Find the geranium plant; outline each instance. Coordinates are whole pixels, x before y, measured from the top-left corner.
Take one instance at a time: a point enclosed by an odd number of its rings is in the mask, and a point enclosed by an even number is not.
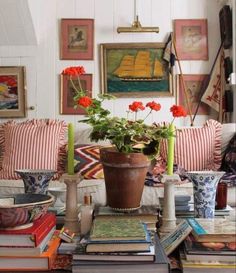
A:
[[[69,76],[73,87],[76,92],[76,96],[74,97],[75,107],[80,107],[84,108],[87,114],[86,118],[80,121],[88,124],[92,127],[92,131],[90,137],[92,141],[108,140],[115,146],[118,151],[123,153],[142,152],[146,155],[153,157],[158,153],[160,141],[162,139],[166,139],[175,134],[168,126],[154,123],[150,125],[145,123],[146,118],[154,111],[158,111],[161,109],[161,105],[154,101],[149,102],[145,105],[140,101],[135,101],[127,107],[127,118],[112,116],[109,110],[103,108],[102,104],[104,100],[108,100],[115,99],[115,97],[108,94],[98,95],[98,98],[91,98],[86,95],[86,91],[82,89],[80,82],[80,75],[86,73],[82,65],[77,67],[69,67],[63,70],[62,74]],[[187,114],[185,110],[182,106],[173,105],[170,110],[173,116],[172,124],[175,117],[185,117]],[[138,112],[148,110],[146,117],[143,119],[138,118]],[[78,82],[79,88],[76,88],[74,82],[75,75]]]

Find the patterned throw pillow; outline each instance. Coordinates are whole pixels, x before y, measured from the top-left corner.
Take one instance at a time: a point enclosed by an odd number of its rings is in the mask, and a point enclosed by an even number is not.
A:
[[[100,162],[100,154],[99,150],[101,146],[97,145],[85,144],[80,144],[75,146],[74,153],[75,168],[75,172],[80,172],[84,179],[100,179],[104,178],[103,170],[102,166]]]
[[[184,128],[176,132],[174,162],[182,167],[188,171],[213,170],[218,170],[221,164],[221,142],[222,124],[214,120],[209,120],[203,127],[199,128],[198,127]],[[161,156],[166,160],[167,158],[167,141],[163,141],[160,151]]]
[[[19,179],[19,176],[15,172],[16,169],[50,169],[59,171],[54,178],[58,178],[64,171],[66,155],[66,134],[67,126],[64,121],[51,120],[47,119],[43,120],[37,119],[33,119],[25,122],[17,123],[14,121],[10,121],[2,125],[0,135],[0,143],[2,151],[0,159],[0,179]]]

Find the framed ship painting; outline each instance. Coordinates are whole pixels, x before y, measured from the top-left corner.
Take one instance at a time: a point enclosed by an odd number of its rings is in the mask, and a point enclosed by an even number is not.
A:
[[[25,66],[7,66],[5,67],[0,67],[0,118],[17,118],[26,117],[26,111],[25,88]]]
[[[172,92],[169,69],[168,68],[168,64],[163,58],[163,53],[165,45],[164,43],[108,43],[100,45],[101,61],[101,92],[111,94],[117,97],[149,97],[172,96]]]
[[[203,91],[206,84],[207,83],[208,75],[200,75],[186,74],[182,76],[185,84],[187,94],[191,109],[192,109],[192,114],[194,114],[197,110],[197,114],[200,115],[209,115],[209,111],[210,109],[208,105],[202,102],[200,104],[198,110],[197,109],[198,105],[201,98],[202,91]],[[181,81],[179,74],[177,77],[177,104],[182,105],[187,109],[188,109],[183,86],[182,79]]]
[[[80,107],[74,108],[75,103],[73,98],[76,94],[73,86],[72,85],[70,78],[68,75],[61,75],[61,80],[60,109],[60,114],[64,114],[73,115],[77,114],[78,115],[85,115],[86,111]],[[92,74],[82,74],[84,75],[80,75],[80,82],[83,90],[86,90],[86,95],[90,97],[92,97]],[[79,90],[80,87],[78,82],[77,77],[73,77],[72,80],[75,87]]]

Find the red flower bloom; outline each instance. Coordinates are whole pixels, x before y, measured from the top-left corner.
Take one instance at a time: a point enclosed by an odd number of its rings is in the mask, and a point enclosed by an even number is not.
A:
[[[92,99],[90,97],[86,96],[82,97],[77,100],[77,104],[80,106],[84,107],[85,108],[89,107],[92,103]]]
[[[134,101],[133,103],[129,105],[129,109],[134,112],[138,112],[140,110],[144,110],[145,108],[143,105],[143,103],[138,101]]]
[[[146,105],[146,107],[148,107],[152,110],[159,111],[161,109],[161,105],[160,104],[153,101],[152,102],[148,102]]]
[[[187,113],[183,106],[174,105],[170,108],[170,112],[172,112],[173,117],[186,117],[187,115]]]
[[[62,73],[64,75],[74,76],[78,76],[84,74],[85,72],[84,68],[83,66],[79,66],[77,67],[69,67],[63,70]]]

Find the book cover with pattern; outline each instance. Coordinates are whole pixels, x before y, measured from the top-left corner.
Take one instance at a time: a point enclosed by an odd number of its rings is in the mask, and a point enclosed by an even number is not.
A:
[[[148,234],[146,230],[145,225],[140,220],[134,219],[122,219],[116,218],[111,221],[108,219],[103,219],[95,218],[94,222],[93,223],[90,235],[90,240],[93,241],[102,241],[113,240],[117,241],[128,240],[136,240],[145,241],[145,243],[148,239]]]

